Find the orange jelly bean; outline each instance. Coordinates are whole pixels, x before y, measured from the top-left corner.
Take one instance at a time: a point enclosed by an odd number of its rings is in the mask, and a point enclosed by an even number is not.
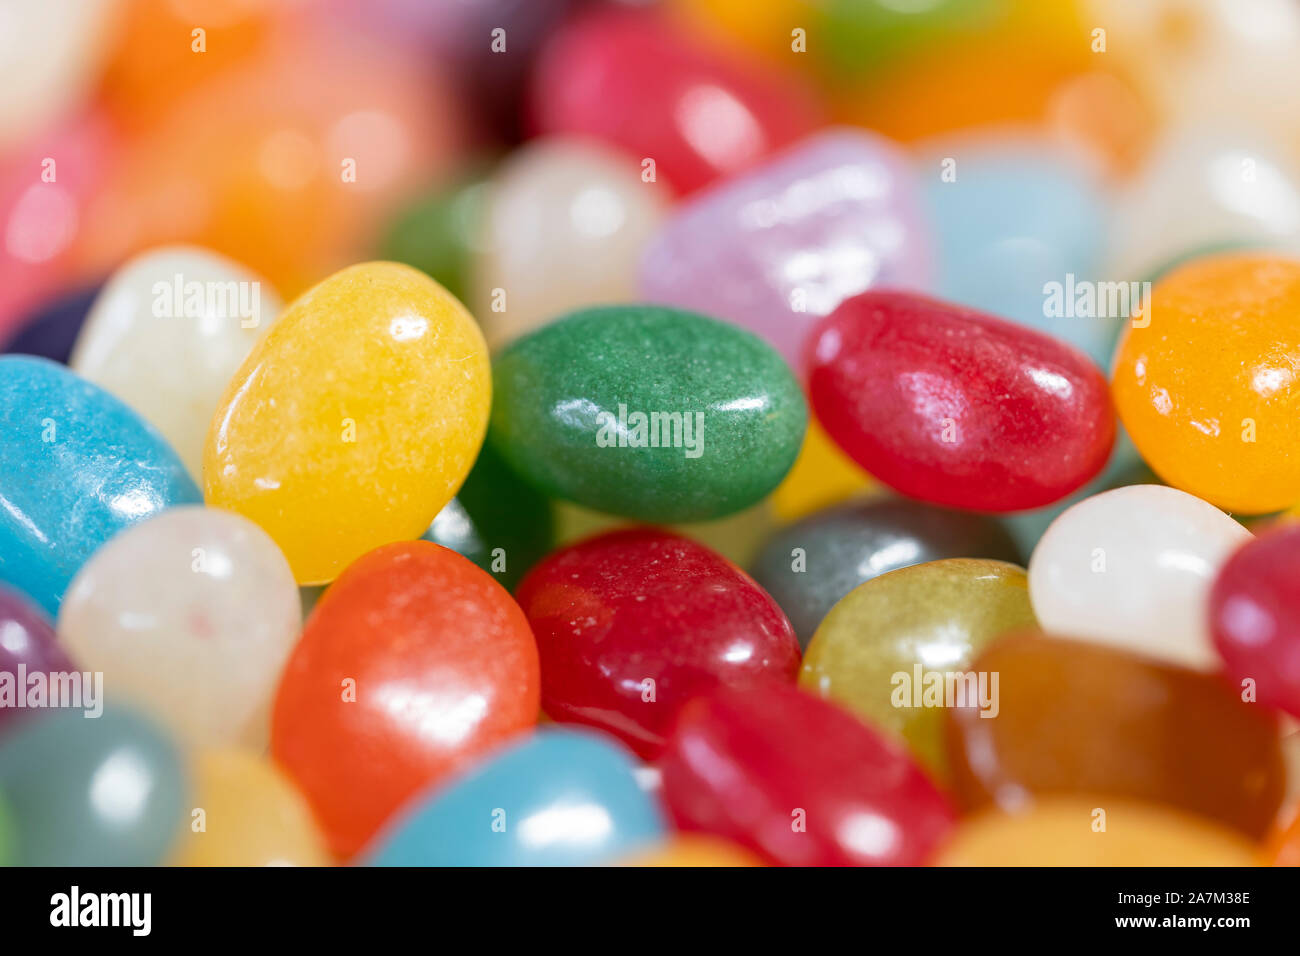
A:
[[[350,565],[319,601],[283,674],[274,706],[271,743],[273,756],[287,769],[312,806],[332,852],[343,858],[353,856],[405,800],[446,776],[483,751],[535,724],[540,704],[538,652],[524,614],[492,576],[455,552],[422,540],[381,546]]]
[[[1300,261],[1257,253],[1202,257],[1174,271],[1156,285],[1146,314],[1129,322],[1117,352],[1112,387],[1117,411],[1143,458],[1168,483],[1234,513],[1260,514],[1279,510],[1300,502],[1300,383]]]

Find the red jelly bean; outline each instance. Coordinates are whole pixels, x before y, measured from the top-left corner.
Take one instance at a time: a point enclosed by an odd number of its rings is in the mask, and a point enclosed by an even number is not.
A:
[[[775,681],[794,683],[800,660],[798,641],[783,611],[756,582],[717,553],[689,539],[653,528],[614,531],[555,552],[530,571],[516,592],[536,636],[542,665],[542,695],[544,712],[557,721],[588,724],[618,735],[645,758],[658,754],[678,708],[690,698],[722,685],[763,694],[762,685]]]
[[[695,190],[718,178],[749,166],[778,148],[802,138],[816,128],[820,118],[815,99],[795,77],[781,76],[697,44],[692,36],[649,11],[606,10],[579,18],[555,34],[541,52],[532,88],[533,123],[539,132],[582,134],[620,146],[637,160],[654,159],[657,172],[683,193]]]
[[[439,780],[474,756],[535,723],[540,705],[537,649],[522,612],[492,576],[456,553],[428,542],[414,541],[381,546],[353,562],[327,590],[310,617],[282,677],[274,707],[271,744],[274,756],[292,775],[311,804],[333,851],[342,858],[354,854],[408,797]]]
[[[807,347],[810,398],[818,418],[832,438],[869,473],[908,496],[962,509],[999,512],[1034,508],[1059,500],[1086,483],[1104,467],[1115,437],[1115,421],[1105,377],[1084,354],[1042,333],[959,306],[907,292],[867,292],[844,302],[814,330]]]
[[[1247,679],[1253,681],[1257,701],[1300,717],[1300,524],[1283,524],[1247,542],[1222,566],[1210,594],[1210,624],[1214,643],[1224,661],[1229,677],[1240,687]]]
[[[781,684],[761,693],[740,694],[727,689],[685,705],[659,764],[664,798],[679,828],[717,834],[758,852],[774,863],[788,865],[912,865],[924,863],[950,830],[956,817],[948,802],[900,745],[888,740],[836,705]]]

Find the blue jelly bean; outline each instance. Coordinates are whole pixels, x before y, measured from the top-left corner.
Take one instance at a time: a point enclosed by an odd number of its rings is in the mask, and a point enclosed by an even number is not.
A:
[[[202,503],[200,492],[167,442],[124,403],[56,363],[39,357],[0,356],[0,578],[23,591],[53,617],[72,578],[94,551],[120,529],[150,517],[172,505]]]
[[[411,808],[377,839],[368,862],[381,866],[524,866],[597,865],[615,860],[662,837],[665,823],[654,799],[635,781],[635,762],[629,753],[611,739],[587,730],[548,728],[535,731],[526,741],[503,750],[457,782],[439,788]]]
[[[84,708],[43,711],[0,739],[0,782],[12,828],[11,854],[16,864],[31,866],[153,865],[165,861],[188,813],[186,784],[181,756],[173,744],[150,722],[130,711],[118,707],[103,709],[99,717],[87,717]]]
[[[1126,315],[1102,315],[1104,305],[1081,317],[1065,300],[1080,304],[1081,282],[1095,284],[1108,222],[1108,199],[1086,171],[1058,152],[1030,142],[951,145],[941,158],[926,159],[920,169],[925,204],[936,236],[938,265],[937,297],[977,308],[1050,334],[1075,345],[1106,370]],[[1056,309],[1044,287],[1059,283],[1062,309]],[[943,159],[956,161],[946,168]],[[1046,315],[1047,310],[1068,313]]]

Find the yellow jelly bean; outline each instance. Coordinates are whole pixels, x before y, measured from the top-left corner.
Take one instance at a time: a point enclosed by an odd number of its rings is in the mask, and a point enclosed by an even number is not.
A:
[[[464,481],[484,438],[491,396],[490,365],[479,326],[457,299],[421,272],[400,264],[379,262],[351,266],[327,278],[291,304],[234,376],[215,414],[204,451],[203,477],[206,503],[243,514],[264,528],[284,552],[300,585],[330,582],[356,557],[382,544],[419,537]]]
[[[1155,804],[1121,801],[1102,796],[1069,796],[1041,801],[1022,813],[986,812],[964,820],[935,861],[936,865],[957,866],[1252,866],[1261,864],[1257,848],[1239,834],[1204,819]]]
[[[810,419],[801,451],[790,471],[771,497],[772,510],[781,522],[792,522],[822,508],[874,490],[875,484],[871,477],[846,455],[829,437],[815,420]]]
[[[270,760],[241,750],[204,751],[195,761],[194,805],[189,814],[189,824],[178,848],[177,864],[185,866],[323,866],[331,863],[307,803],[285,775]]]

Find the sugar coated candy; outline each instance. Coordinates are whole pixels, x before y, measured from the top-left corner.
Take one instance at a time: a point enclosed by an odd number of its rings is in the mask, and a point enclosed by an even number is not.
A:
[[[336,272],[290,305],[235,373],[212,420],[203,458],[206,503],[238,512],[261,525],[284,552],[300,584],[320,584],[334,579],[348,563],[376,546],[421,535],[465,479],[483,440],[492,384],[486,348],[475,321],[456,299],[418,270],[392,263],[365,263]]]
[[[76,575],[59,610],[59,641],[82,667],[103,672],[110,687],[151,711],[187,744],[266,746],[270,703],[280,672],[301,628],[299,593],[287,561],[261,527],[236,514],[204,506],[175,507],[122,531],[97,551]]]
[[[414,802],[377,839],[365,860],[375,866],[586,866],[613,862],[637,849],[657,843],[664,835],[663,812],[637,781],[633,757],[608,738],[585,730],[547,728],[536,732],[529,739],[488,755],[475,769]]]
[[[813,330],[805,356],[812,407],[828,434],[871,475],[908,496],[949,506],[982,511],[1014,511],[1050,504],[1080,487],[1103,469],[1115,438],[1115,422],[1104,377],[1085,355],[1041,333],[964,307],[906,292],[871,291],[847,300]]]
[[[875,726],[898,734],[930,770],[942,777],[947,771],[942,738],[942,707],[951,705],[947,690],[960,681],[964,700],[996,716],[998,688],[986,677],[970,683],[967,674],[971,661],[986,645],[1005,633],[1035,626],[1025,574],[1022,568],[1002,561],[956,558],[911,565],[876,576],[850,591],[823,619],[807,649],[798,683],[808,692],[838,702]]]
[[[1251,538],[1251,533],[1219,509],[1187,493],[1159,485],[1132,485],[1096,494],[1068,508],[1047,528],[1029,562],[1030,595],[1037,617],[1046,630],[1201,669],[1215,669],[1219,663],[1210,642],[1205,610],[1210,587],[1218,569],[1232,552]]]
[[[424,540],[385,545],[359,558],[326,590],[307,622],[280,681],[272,715],[271,752],[309,799],[332,853],[344,858],[356,853],[403,802],[484,751],[536,724],[539,707],[538,652],[526,619],[507,592],[487,573],[456,553]]]
[[[807,420],[807,408],[796,380],[776,352],[752,334],[706,316],[657,306],[629,305],[581,310],[519,339],[494,360],[495,395],[489,441],[520,475],[544,492],[600,511],[653,522],[699,521],[728,515],[760,500],[780,482],[797,456]]]
[[[20,356],[4,356],[0,358],[0,499],[6,503],[0,518],[0,578],[23,591],[49,614],[56,614],[67,585],[89,556],[115,533],[172,505],[200,503],[199,492],[178,457],[161,435],[118,399],[50,360]]]
[[[687,700],[722,684],[761,696],[768,682],[794,683],[800,654],[793,630],[781,609],[750,577],[713,551],[689,539],[651,528],[609,532],[557,551],[540,562],[520,584],[516,595],[537,639],[542,671],[542,706],[556,721],[586,723],[616,734],[645,758],[659,753],[678,710]]]

